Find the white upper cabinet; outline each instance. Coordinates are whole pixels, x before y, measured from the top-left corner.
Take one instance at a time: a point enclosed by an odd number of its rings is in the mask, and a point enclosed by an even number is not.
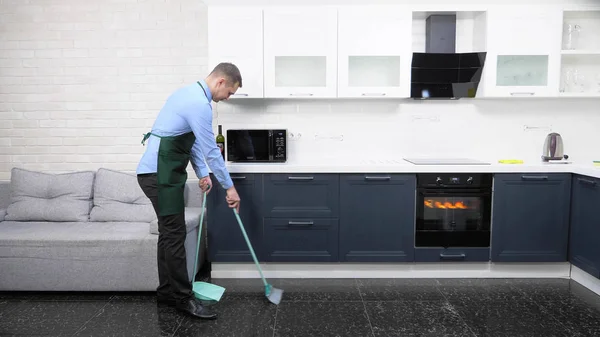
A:
[[[563,22],[561,72],[560,96],[589,97],[600,97],[600,9],[596,8],[595,10],[574,10],[564,11]]]
[[[566,0],[551,4],[495,4],[483,3],[475,8],[455,4],[401,5],[382,4],[358,5],[240,5],[208,5],[208,71],[221,62],[232,62],[241,69],[243,85],[232,98],[399,98],[410,97],[412,52],[425,52],[426,20],[430,14],[456,13],[456,52],[488,52],[476,97],[542,97],[565,96],[600,96],[600,5],[573,5]]]
[[[336,97],[337,71],[337,13],[336,8],[327,6],[301,7],[292,7],[264,8],[264,71],[265,97],[292,98],[303,98]]]
[[[263,87],[263,13],[261,7],[247,7],[209,6],[208,11],[208,71],[212,70],[220,62],[230,62],[236,65],[240,70],[242,78],[242,87],[229,99],[244,98],[264,98]]]
[[[560,58],[562,22],[562,11],[560,7],[549,5],[539,6],[499,5],[489,9],[488,14],[488,37],[487,41],[488,51],[485,69],[485,97],[546,97],[558,95],[560,78]]]
[[[399,6],[343,6],[338,9],[338,97],[410,97],[410,69],[412,53],[411,47],[412,29],[412,13],[409,9]]]

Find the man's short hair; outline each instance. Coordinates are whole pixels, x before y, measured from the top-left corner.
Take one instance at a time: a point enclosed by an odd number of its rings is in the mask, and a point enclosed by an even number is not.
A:
[[[242,87],[242,79],[241,74],[237,66],[231,63],[224,62],[218,64],[212,71],[209,75],[218,74],[216,75],[222,76],[226,78],[229,84],[234,85],[235,83],[239,83],[239,87]]]

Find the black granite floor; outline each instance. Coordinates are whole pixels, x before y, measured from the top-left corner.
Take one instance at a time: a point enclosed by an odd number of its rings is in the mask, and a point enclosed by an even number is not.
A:
[[[101,336],[370,336],[594,336],[600,336],[600,298],[574,281],[558,279],[510,279],[321,279],[269,280],[273,285],[285,291],[282,303],[277,307],[265,299],[261,281],[256,279],[243,280],[213,279],[212,282],[227,287],[225,295],[213,308],[220,314],[216,321],[197,320],[183,315],[170,308],[157,308],[154,294],[144,293],[0,293],[0,335]]]

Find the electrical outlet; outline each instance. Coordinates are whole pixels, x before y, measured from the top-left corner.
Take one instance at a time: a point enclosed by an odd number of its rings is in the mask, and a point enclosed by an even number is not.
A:
[[[344,139],[344,135],[342,134],[323,134],[315,133],[314,138],[317,141],[325,140],[336,141],[343,141]]]
[[[298,132],[299,133],[295,133],[289,132],[288,135],[288,140],[292,141],[296,141],[301,139],[302,138],[302,134]]]

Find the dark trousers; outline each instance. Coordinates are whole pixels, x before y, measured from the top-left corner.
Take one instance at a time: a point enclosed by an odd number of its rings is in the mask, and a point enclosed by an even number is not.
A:
[[[186,229],[184,213],[164,216],[159,215],[157,180],[157,174],[142,174],[138,176],[138,182],[144,193],[151,201],[158,218],[158,229],[159,233],[157,251],[159,285],[157,289],[157,296],[163,297],[171,297],[178,301],[184,301],[188,299],[192,296],[192,285],[188,277],[186,262],[186,253],[184,244],[186,237]]]

